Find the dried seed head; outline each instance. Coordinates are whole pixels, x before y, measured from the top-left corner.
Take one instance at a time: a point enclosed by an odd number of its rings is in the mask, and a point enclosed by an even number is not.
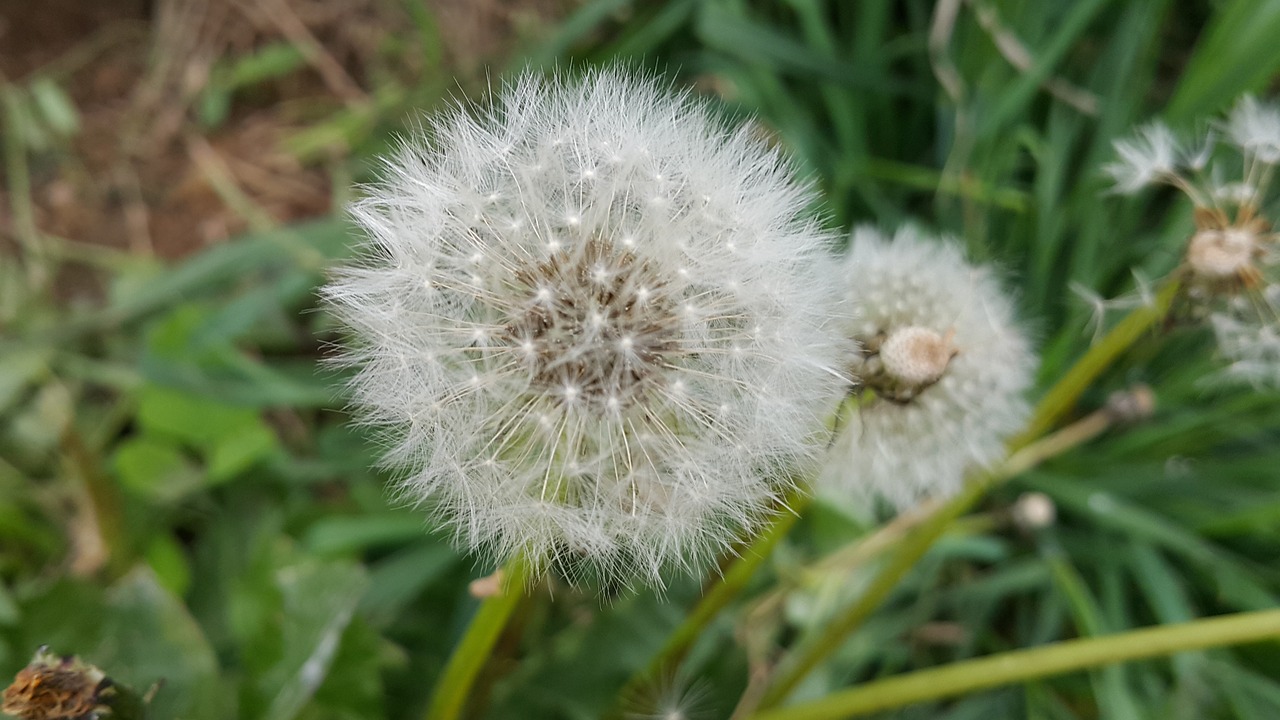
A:
[[[19,671],[13,682],[3,693],[3,704],[0,708],[4,713],[26,720],[78,720],[95,717],[95,713],[109,710],[104,702],[111,686],[110,682],[99,669],[72,656],[58,656],[42,648],[29,665]]]

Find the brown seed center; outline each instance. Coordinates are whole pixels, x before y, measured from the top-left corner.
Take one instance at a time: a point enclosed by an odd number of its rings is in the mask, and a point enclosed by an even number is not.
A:
[[[866,354],[855,373],[861,377],[864,386],[880,397],[896,402],[908,403],[921,392],[940,380],[959,351],[954,341],[954,329],[942,334],[928,328],[909,326],[881,334],[864,344]]]
[[[549,259],[517,274],[517,281],[527,299],[501,333],[503,342],[512,348],[530,374],[531,386],[571,406],[584,405],[597,410],[619,411],[631,405],[645,393],[660,386],[670,355],[677,350],[678,324],[669,285],[651,264],[636,257],[632,252],[598,239],[555,254]]]
[[[1197,275],[1210,280],[1223,280],[1243,276],[1252,265],[1260,247],[1256,234],[1246,228],[1228,227],[1224,229],[1209,228],[1197,231],[1188,246],[1187,255],[1188,264]]]

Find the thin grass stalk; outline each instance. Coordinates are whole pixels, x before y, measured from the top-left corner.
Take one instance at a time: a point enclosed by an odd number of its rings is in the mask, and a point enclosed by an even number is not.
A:
[[[788,534],[812,501],[812,493],[807,482],[798,481],[781,501],[778,513],[764,530],[747,545],[734,554],[715,582],[709,587],[693,610],[669,637],[656,656],[640,671],[630,677],[617,696],[617,703],[607,718],[620,718],[622,705],[648,684],[656,681],[679,666],[696,640],[716,616],[744,589],[760,566],[770,555],[779,542]],[[828,429],[834,434],[838,432],[848,412],[856,411],[859,400],[847,398],[829,420]]]
[[[1073,408],[1081,395],[1115,360],[1151,329],[1164,321],[1183,285],[1180,274],[1176,273],[1166,280],[1150,303],[1132,310],[1081,357],[1071,367],[1043,396],[1025,430],[1009,442],[1010,448],[1016,450],[1034,441],[1053,427]]]
[[[627,699],[680,664],[694,643],[711,622],[745,587],[782,538],[787,535],[811,501],[811,495],[797,485],[784,502],[784,508],[761,534],[732,561],[716,582],[712,584],[692,611],[669,637],[659,652],[643,670],[631,677],[618,695],[619,705]],[[620,708],[616,708],[613,717],[617,717]]]
[[[1004,685],[1034,680],[1095,667],[1189,651],[1276,639],[1280,639],[1280,609],[1241,613],[1096,637],[1066,641],[1035,648],[1012,651],[875,681],[829,695],[819,700],[764,712],[752,716],[752,720],[835,720],[897,708],[916,703],[967,694]]]
[[[769,708],[781,703],[809,673],[843,644],[848,635],[855,631],[890,595],[902,580],[954,522],[980,500],[990,488],[1050,458],[1077,447],[1102,433],[1121,418],[1111,408],[1103,408],[1059,431],[1013,453],[998,467],[972,478],[961,493],[940,506],[934,513],[900,541],[885,565],[855,602],[849,606],[810,643],[801,646],[761,698],[760,708]]]

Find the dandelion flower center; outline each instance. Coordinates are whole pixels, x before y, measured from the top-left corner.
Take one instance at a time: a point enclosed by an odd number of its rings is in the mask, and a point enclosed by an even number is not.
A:
[[[1249,228],[1228,227],[1224,229],[1208,228],[1197,231],[1188,245],[1187,261],[1193,272],[1204,278],[1212,280],[1227,280],[1248,274],[1258,249],[1258,238]]]
[[[930,385],[940,379],[957,350],[953,343],[954,331],[948,331],[945,336],[926,328],[912,326],[894,331],[885,340],[880,348],[880,357],[886,373],[906,383],[918,386]]]
[[[517,274],[517,281],[528,300],[504,329],[504,340],[521,355],[534,389],[563,399],[564,405],[584,404],[594,410],[621,411],[662,382],[667,358],[676,349],[679,327],[664,277],[651,264],[603,240],[592,239],[573,252],[562,252]]]
[[[940,380],[959,351],[954,341],[954,328],[942,334],[928,328],[911,325],[884,332],[864,343],[869,352],[860,371],[865,386],[879,396],[897,402],[908,402],[922,391]]]

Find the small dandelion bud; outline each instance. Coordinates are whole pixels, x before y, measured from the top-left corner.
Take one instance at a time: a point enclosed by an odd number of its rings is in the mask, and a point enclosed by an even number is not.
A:
[[[1036,360],[1029,343],[1015,323],[1013,305],[989,270],[969,265],[954,242],[925,237],[913,228],[901,229],[890,241],[871,228],[859,228],[853,233],[843,281],[848,293],[846,332],[862,348],[854,355],[851,372],[861,380],[819,483],[824,491],[841,497],[879,495],[903,507],[922,497],[955,493],[968,469],[988,465],[1003,456],[1003,440],[1022,425],[1030,410],[1023,395],[1030,386]]]
[[[820,271],[829,239],[805,213],[813,198],[780,157],[747,129],[731,130],[714,119],[705,105],[653,82],[606,69],[576,81],[525,76],[499,93],[493,108],[474,116],[462,110],[430,122],[428,137],[410,139],[387,165],[386,177],[354,211],[371,242],[362,265],[346,269],[325,291],[333,309],[352,331],[351,348],[341,361],[360,368],[351,385],[354,407],[368,423],[386,430],[403,498],[426,506],[468,547],[506,559],[521,553],[535,568],[625,579],[636,573],[658,583],[665,566],[693,565],[731,545],[737,534],[758,524],[785,490],[791,471],[815,458],[824,443],[822,421],[839,397],[841,348],[826,330],[833,305]]]
[[[1048,495],[1038,492],[1027,492],[1018,497],[1010,511],[1011,516],[1015,524],[1025,532],[1029,532],[1046,528],[1054,524],[1056,520],[1056,505]]]
[[[1149,418],[1154,414],[1156,407],[1156,397],[1153,389],[1143,383],[1129,389],[1112,393],[1108,398],[1105,409],[1112,421],[1118,423],[1135,423]]]

